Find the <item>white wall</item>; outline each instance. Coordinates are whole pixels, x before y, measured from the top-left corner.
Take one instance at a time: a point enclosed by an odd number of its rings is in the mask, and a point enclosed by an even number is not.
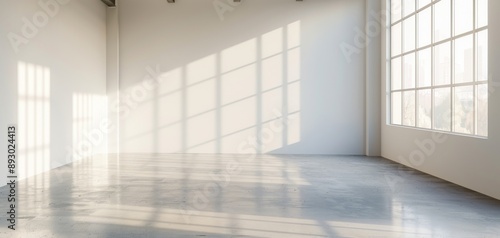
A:
[[[122,0],[119,7],[120,21],[120,92],[123,100],[119,108],[121,125],[120,136],[121,152],[136,153],[250,153],[255,152],[282,154],[365,154],[365,50],[352,56],[352,61],[347,61],[339,46],[343,43],[352,43],[356,36],[356,29],[363,29],[365,22],[365,0],[319,0],[299,2],[291,0],[257,0],[245,1],[239,6],[227,5],[233,1],[215,1],[183,0],[173,4],[156,0]],[[220,3],[231,10],[226,12],[221,21],[214,7],[213,2]],[[263,143],[252,143],[256,138],[265,138]]]
[[[105,143],[92,143],[88,149],[80,150],[73,145],[85,140],[83,132],[95,127],[105,116],[106,109],[105,104],[106,83],[106,8],[99,0],[86,1],[76,0],[1,0],[0,5],[0,60],[0,132],[6,139],[7,124],[14,123],[18,124],[18,171],[20,178],[28,177],[71,162],[75,158],[94,153],[105,152]],[[9,41],[9,32],[25,38],[17,51]],[[1,159],[0,164],[0,185],[5,185],[6,159]],[[6,157],[6,141],[0,147],[2,158]],[[41,7],[40,3],[50,3],[48,8]],[[23,22],[25,16],[31,24]],[[37,25],[31,26],[34,17]],[[95,142],[100,141],[96,135]]]
[[[496,13],[500,12],[500,1],[489,0],[489,63],[490,75],[489,118],[489,139],[483,139],[449,134],[445,136],[427,131],[411,129],[387,125],[388,117],[387,107],[383,107],[382,142],[382,155],[389,159],[462,186],[496,198],[500,200],[500,145],[500,88],[498,76],[500,74],[500,68],[495,66],[500,65],[500,46],[495,42],[500,42],[500,16]],[[400,188],[404,188],[407,177],[402,169],[401,176],[392,179],[392,183]],[[387,95],[387,87],[388,67],[383,63],[383,95]],[[386,35],[384,35],[383,44],[384,51],[383,62],[387,59]],[[384,96],[382,105],[387,105],[388,101]],[[425,142],[426,147],[418,146]],[[382,0],[385,8],[386,1]],[[426,156],[420,157],[422,153]]]

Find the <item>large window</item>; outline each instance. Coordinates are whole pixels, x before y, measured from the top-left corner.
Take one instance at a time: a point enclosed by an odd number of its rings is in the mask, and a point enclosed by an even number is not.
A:
[[[470,135],[488,136],[488,27],[488,0],[391,0],[391,75],[390,79],[391,113],[391,124],[397,125],[452,132]]]

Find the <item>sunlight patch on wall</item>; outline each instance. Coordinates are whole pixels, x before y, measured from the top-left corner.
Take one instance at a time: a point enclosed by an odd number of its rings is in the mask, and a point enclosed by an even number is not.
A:
[[[187,84],[188,86],[205,80],[212,79],[216,76],[216,70],[217,72],[216,63],[216,57],[214,54],[193,62],[188,65],[187,66]]]
[[[19,148],[19,167],[18,172],[20,178],[26,178],[46,171],[50,169],[50,101],[50,87],[51,73],[49,68],[39,65],[22,62],[18,62],[18,116],[19,138],[18,142]]]
[[[256,64],[245,66],[239,69],[225,74],[221,76],[221,92],[222,90],[221,96],[222,104],[226,105],[243,99],[252,96],[256,95],[256,85],[255,81],[256,75]]]
[[[226,73],[228,72],[242,67],[254,63],[257,59],[257,44],[256,39],[252,39],[247,41],[226,49],[222,51],[221,56],[222,69],[222,73]]]
[[[109,132],[109,128],[106,123],[110,123],[106,120],[107,116],[107,97],[104,96],[86,93],[74,93],[72,98],[73,106],[72,117],[73,115],[73,156],[72,158],[74,161],[93,156],[100,153],[107,153],[107,137]]]
[[[160,153],[243,153],[238,143],[248,141],[249,147],[256,147],[245,151],[256,151],[260,153],[272,152],[284,147],[300,142],[301,138],[300,118],[301,108],[301,72],[300,21],[297,21],[220,51],[193,61],[181,67],[175,68],[161,75],[163,79],[158,89],[148,93],[147,100],[140,104],[130,116],[124,119],[128,125],[123,129],[125,146],[133,144],[137,151],[152,151]]]

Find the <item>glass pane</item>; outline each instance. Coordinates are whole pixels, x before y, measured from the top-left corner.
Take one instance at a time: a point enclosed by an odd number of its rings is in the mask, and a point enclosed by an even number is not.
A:
[[[401,125],[402,109],[401,102],[402,104],[401,92],[395,92],[393,93],[392,94],[391,102],[392,104],[392,110],[391,108],[392,116],[392,124]]]
[[[396,22],[401,19],[402,9],[402,7],[401,0],[391,0],[391,21],[392,23]]]
[[[394,56],[401,54],[401,43],[402,45],[401,38],[401,23],[399,23],[391,27],[391,55]]]
[[[454,83],[458,83],[473,82],[473,62],[474,64],[473,56],[474,52],[473,51],[473,35],[469,35],[455,40],[454,65],[455,74],[454,75],[455,79]]]
[[[404,9],[403,17],[405,17],[409,15],[414,12],[415,12],[415,0],[403,0],[403,11]]]
[[[477,33],[477,43],[476,41],[477,46],[476,50],[477,58],[477,80],[480,81],[487,81],[489,77],[488,76],[489,72],[488,71],[488,30],[484,30],[479,33]]]
[[[418,65],[419,69],[418,74],[418,87],[427,87],[431,86],[432,74],[432,57],[431,59],[432,52],[431,48],[429,48],[418,52]]]
[[[415,53],[410,53],[412,54],[405,55],[403,59],[403,65],[404,63],[403,72],[403,88],[406,89],[415,88],[415,78],[416,72],[415,57]]]
[[[438,130],[447,131],[451,131],[451,88],[440,88],[438,89],[434,89],[434,113],[433,117],[434,125],[434,129]]]
[[[431,118],[432,104],[432,100],[431,91],[432,90],[429,89],[425,90],[419,90],[418,93],[418,105],[417,103],[418,111],[418,127],[424,128],[431,129],[431,124],[432,120]]]
[[[399,57],[397,58],[392,60],[391,71],[392,69],[391,76],[391,86],[392,90],[400,90],[401,88],[402,77],[401,66],[402,68],[401,61],[401,57]]]
[[[477,135],[482,136],[488,136],[488,85],[486,84],[482,84],[477,86],[477,123],[477,127],[476,131]]]
[[[418,9],[420,9],[431,3],[431,0],[419,0],[418,3]]]
[[[403,93],[403,125],[408,126],[415,126],[415,114],[416,110],[415,105],[415,91],[407,91]]]
[[[431,12],[432,14],[431,8],[427,8],[427,9],[419,13],[418,14],[418,46],[421,47],[431,44],[431,37],[432,23],[432,19]]]
[[[451,46],[450,42],[446,42],[435,47],[434,50],[434,85],[445,85],[451,83],[451,54],[450,50]]]
[[[454,22],[455,30],[454,34],[457,35],[473,30],[473,0],[455,0],[453,1],[454,5]]]
[[[460,133],[469,134],[473,134],[474,120],[473,122],[474,116],[473,105],[474,101],[473,96],[473,86],[465,86],[463,87],[456,87],[454,91],[454,118],[453,116],[454,124],[454,131]]]
[[[407,52],[415,49],[415,16],[413,16],[409,18],[405,20],[404,19],[403,25],[404,23],[403,34],[403,42],[404,52]]]
[[[435,12],[434,13],[434,42],[438,42],[445,39],[450,38],[451,34],[451,9],[450,0],[441,0],[434,5]]]
[[[477,2],[477,27],[479,28],[488,25],[488,0],[476,0]]]

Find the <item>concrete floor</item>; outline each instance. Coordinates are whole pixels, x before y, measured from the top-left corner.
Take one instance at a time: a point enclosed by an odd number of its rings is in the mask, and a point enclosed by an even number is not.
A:
[[[175,155],[137,155],[130,154],[119,157],[97,157],[77,162],[20,182],[20,193],[18,229],[14,232],[6,229],[5,218],[0,229],[0,237],[250,237],[283,237],[288,238],[339,237],[387,238],[394,237],[485,238],[500,237],[500,201],[489,198],[424,174],[419,173],[383,159],[352,156],[285,156]],[[4,186],[0,191],[1,200],[0,207],[2,214],[7,210],[5,199],[7,190]]]

